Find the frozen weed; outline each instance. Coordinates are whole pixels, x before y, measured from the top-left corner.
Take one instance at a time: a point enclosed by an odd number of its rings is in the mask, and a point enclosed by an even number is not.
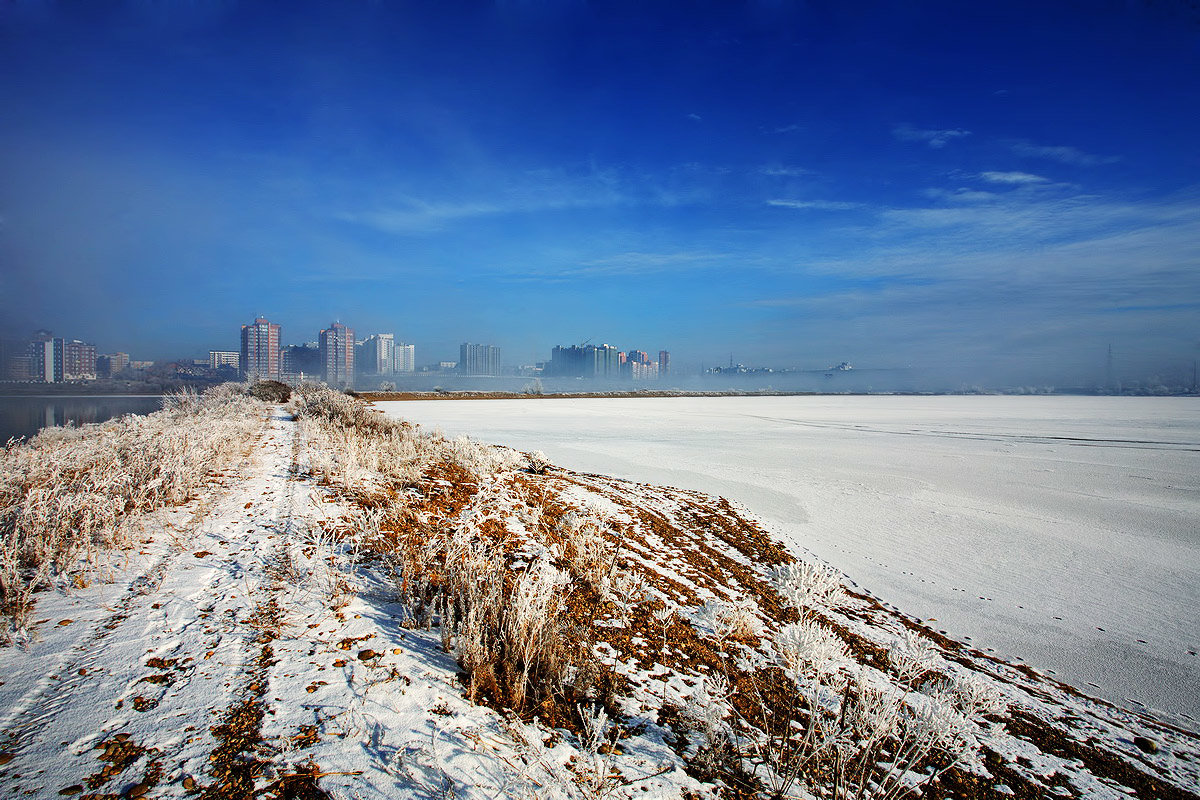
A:
[[[801,562],[795,562],[775,567],[771,573],[771,579],[782,597],[788,604],[800,610],[816,607],[835,608],[839,606],[845,597],[840,575],[831,568],[824,565]]]
[[[770,646],[786,682],[783,686],[786,701],[771,700],[781,688],[770,676],[748,682],[757,701],[739,714],[743,729],[752,732],[736,740],[737,756],[748,764],[774,797],[789,797],[806,776],[825,776],[820,785],[809,787],[836,800],[893,800],[913,794],[947,770],[976,762],[982,741],[991,733],[984,717],[1004,710],[1000,697],[978,678],[948,678],[921,685],[921,692],[911,686],[935,661],[936,652],[918,637],[910,637],[893,651],[892,664],[899,662],[895,684],[888,676],[864,666],[849,674],[847,648],[834,633],[812,621],[805,620],[782,627]]]
[[[745,642],[753,641],[763,634],[762,622],[755,613],[756,606],[744,599],[735,603],[718,601],[710,602],[703,608],[701,616],[713,630],[715,636],[723,645],[729,640]]]
[[[931,673],[943,667],[944,663],[936,646],[931,640],[911,630],[906,630],[902,638],[892,644],[888,653],[888,658],[897,679],[905,686],[913,688]]]

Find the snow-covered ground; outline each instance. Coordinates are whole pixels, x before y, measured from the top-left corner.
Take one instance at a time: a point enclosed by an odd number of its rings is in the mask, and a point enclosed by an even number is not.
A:
[[[1184,398],[961,397],[790,397],[384,402],[376,407],[416,423],[528,450],[541,450],[561,466],[720,494],[740,502],[798,551],[815,554],[885,601],[985,650],[1032,665],[1074,686],[1135,709],[1144,708],[1194,730],[1200,727],[1200,460],[1200,401]]]

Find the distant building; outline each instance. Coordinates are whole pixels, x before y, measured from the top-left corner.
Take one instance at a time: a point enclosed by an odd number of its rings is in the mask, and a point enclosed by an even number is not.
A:
[[[664,377],[670,374],[670,352],[665,350],[660,350],[658,354],[658,372],[660,377]]]
[[[497,376],[501,375],[500,358],[500,348],[491,345],[464,343],[460,346],[460,359],[458,363],[460,374],[472,376]]]
[[[64,378],[63,363],[65,345],[65,340],[61,338],[56,338],[47,330],[36,331],[30,344],[30,359],[31,377],[34,381],[50,383],[62,382]]]
[[[634,380],[656,380],[659,376],[659,365],[654,362],[644,362],[632,361],[629,363],[630,373],[630,377]]]
[[[631,350],[624,354],[624,360],[621,367],[621,373],[624,378],[631,379],[644,379],[646,371],[644,366],[651,363],[648,353],[645,351],[635,350]]]
[[[96,358],[96,372],[98,377],[103,378],[110,378],[118,375],[130,366],[130,359],[127,353],[119,352],[117,353],[98,355]]]
[[[396,373],[413,373],[415,370],[415,346],[412,344],[396,343],[394,347],[394,364],[393,371]]]
[[[31,363],[31,344],[29,340],[23,339],[6,339],[0,339],[0,380],[7,381],[29,381],[33,379]]]
[[[325,382],[331,386],[347,387],[353,385],[355,377],[355,338],[353,329],[335,321],[330,328],[320,331],[319,344]]]
[[[251,324],[241,326],[241,349],[239,357],[240,374],[243,379],[265,379],[278,380],[281,374],[280,351],[281,325],[270,323],[265,318],[259,317]]]
[[[209,350],[208,368],[212,370],[217,370],[223,367],[229,367],[240,371],[240,353],[235,351],[223,351]]]
[[[63,342],[63,380],[69,381],[82,380],[96,380],[96,349],[95,345],[76,340]]]
[[[395,350],[394,335],[389,333],[381,333],[370,336],[356,346],[356,371],[361,374],[382,375],[389,375],[395,371]]]
[[[281,349],[281,380],[293,383],[298,383],[316,379],[323,374],[323,367],[319,345],[315,342],[299,345],[289,345]]]
[[[623,354],[615,347],[607,344],[597,345],[574,345],[567,347],[557,346],[553,348],[551,360],[545,369],[546,374],[561,377],[604,378],[617,378],[620,374]]]

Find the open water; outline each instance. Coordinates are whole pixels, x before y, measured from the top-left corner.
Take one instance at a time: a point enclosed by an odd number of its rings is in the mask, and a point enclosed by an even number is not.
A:
[[[161,409],[162,397],[157,395],[98,395],[94,396],[0,396],[0,444],[12,438],[30,437],[45,427],[103,422],[111,418],[127,414],[147,414]]]

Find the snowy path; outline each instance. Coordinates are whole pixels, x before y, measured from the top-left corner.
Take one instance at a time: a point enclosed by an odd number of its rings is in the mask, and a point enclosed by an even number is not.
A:
[[[74,614],[74,622],[48,627],[27,655],[13,649],[2,654],[6,675],[13,674],[19,660],[31,658],[41,661],[40,679],[8,705],[0,726],[4,749],[15,756],[0,777],[0,792],[60,790],[77,785],[96,790],[118,774],[124,783],[108,790],[126,791],[139,782],[151,785],[178,772],[199,774],[214,747],[209,731],[211,710],[228,707],[247,691],[260,636],[254,617],[279,589],[270,568],[292,533],[295,483],[289,480],[294,426],[275,415],[242,480],[222,479],[212,498],[193,503],[192,516],[165,540],[148,540],[146,567],[113,599],[111,586],[38,605],[38,615]],[[140,762],[140,771],[117,769],[96,760],[102,756]],[[99,753],[96,745],[117,732],[127,734],[126,745]],[[182,515],[178,510],[165,515],[168,526]]]

